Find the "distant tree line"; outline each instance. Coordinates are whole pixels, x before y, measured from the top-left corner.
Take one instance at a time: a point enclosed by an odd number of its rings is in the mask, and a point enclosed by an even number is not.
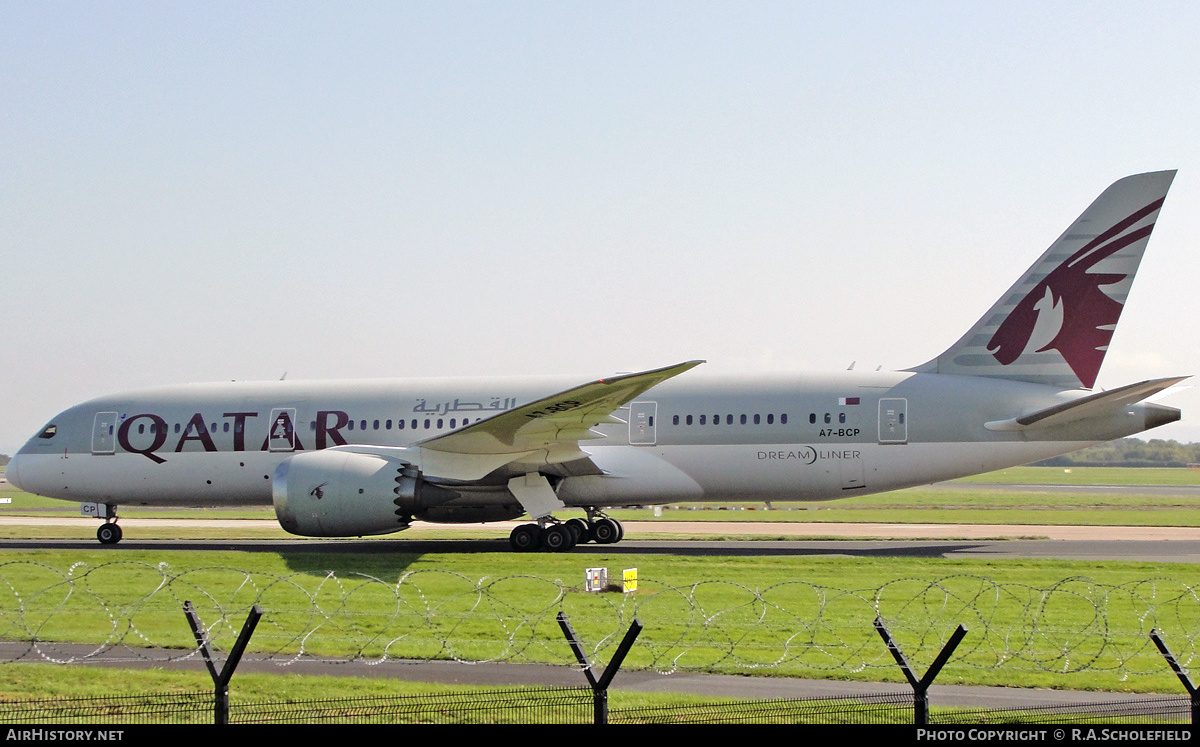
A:
[[[1058,466],[1062,467],[1077,466],[1139,467],[1183,467],[1200,464],[1200,443],[1183,444],[1176,441],[1156,439],[1145,441],[1134,438],[1125,438],[1087,448],[1068,454],[1038,462],[1036,466]]]
[[[6,454],[0,454],[0,466],[6,466],[10,460],[10,456]]]

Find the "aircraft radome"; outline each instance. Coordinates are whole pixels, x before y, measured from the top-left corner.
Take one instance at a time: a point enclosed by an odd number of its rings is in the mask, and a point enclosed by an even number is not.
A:
[[[313,537],[349,537],[397,532],[416,519],[433,522],[485,522],[532,517],[510,533],[513,549],[565,551],[582,542],[619,542],[623,528],[604,513],[613,507],[703,501],[815,501],[904,488],[1036,461],[1176,421],[1181,412],[1145,400],[1187,377],[1156,378],[1105,391],[1091,391],[1174,172],[1162,171],[1123,178],[1107,188],[963,337],[935,359],[904,371],[739,377],[689,373],[701,360],[582,383],[548,379],[436,379],[194,384],[144,390],[94,399],[61,412],[19,450],[6,470],[9,482],[31,493],[77,502],[104,521],[96,533],[102,544],[120,541],[117,505],[272,505],[287,532]]]

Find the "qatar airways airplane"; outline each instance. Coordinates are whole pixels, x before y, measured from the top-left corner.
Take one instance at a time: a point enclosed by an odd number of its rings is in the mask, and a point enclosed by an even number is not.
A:
[[[295,535],[345,537],[392,533],[415,521],[471,523],[531,518],[509,535],[514,550],[567,551],[580,542],[617,543],[624,529],[604,512],[614,507],[700,501],[815,501],[899,489],[1036,461],[1176,421],[1181,411],[1145,401],[1187,377],[1158,378],[1100,392],[1092,388],[1175,171],[1162,171],[1123,178],[1107,188],[960,340],[928,363],[898,372],[839,372],[826,375],[702,376],[695,361],[583,383],[550,378],[438,379],[189,384],[101,397],[60,412],[14,456],[6,471],[9,482],[31,493],[83,503],[83,510],[103,520],[96,537],[107,545],[121,540],[116,511],[122,505],[273,505],[281,526]]]

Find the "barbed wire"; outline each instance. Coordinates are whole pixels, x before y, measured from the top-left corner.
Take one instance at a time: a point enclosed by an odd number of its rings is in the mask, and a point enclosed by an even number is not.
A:
[[[1012,667],[1055,674],[1104,672],[1122,678],[1163,672],[1162,661],[1148,634],[1160,629],[1185,668],[1195,660],[1200,629],[1200,597],[1195,586],[1171,578],[1150,578],[1110,585],[1078,575],[1042,588],[962,573],[933,579],[899,578],[871,588],[843,589],[792,580],[760,589],[729,581],[703,581],[682,587],[642,577],[637,593],[585,593],[580,585],[526,575],[474,579],[450,570],[411,570],[393,582],[366,575],[249,572],[225,566],[181,569],[132,561],[72,565],[64,570],[30,560],[0,563],[0,661],[77,662],[123,650],[162,661],[197,657],[197,647],[180,609],[191,600],[214,646],[228,650],[253,604],[264,612],[251,646],[252,652],[285,666],[315,655],[374,663],[392,660],[574,664],[554,617],[564,611],[594,660],[605,661],[636,617],[646,627],[626,665],[660,672],[769,670],[773,673],[856,673],[895,668],[871,623],[879,616],[914,664],[932,661],[955,627],[964,623],[970,631],[951,664],[983,671]]]

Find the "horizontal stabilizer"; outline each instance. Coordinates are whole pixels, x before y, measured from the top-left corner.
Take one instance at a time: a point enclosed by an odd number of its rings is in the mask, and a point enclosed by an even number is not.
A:
[[[1006,420],[992,421],[985,424],[986,429],[996,431],[1016,431],[1028,429],[1049,427],[1112,413],[1126,406],[1146,399],[1190,377],[1183,376],[1149,380],[1086,396],[1064,403]]]

